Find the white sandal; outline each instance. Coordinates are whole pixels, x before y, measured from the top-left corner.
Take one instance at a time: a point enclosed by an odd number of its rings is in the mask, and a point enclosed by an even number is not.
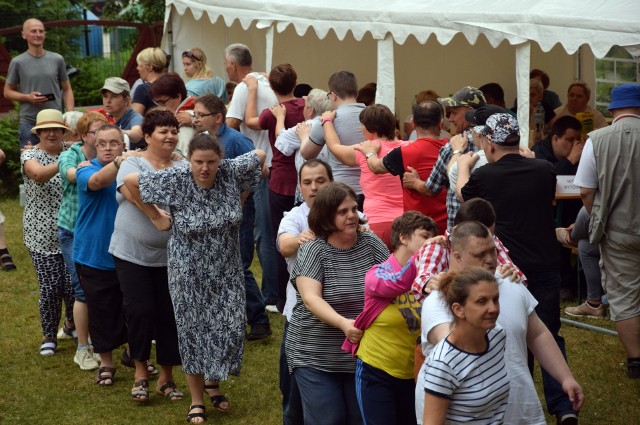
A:
[[[39,352],[41,356],[50,356],[55,354],[56,352],[57,345],[56,341],[50,340],[48,339],[44,341],[43,342],[40,348]]]

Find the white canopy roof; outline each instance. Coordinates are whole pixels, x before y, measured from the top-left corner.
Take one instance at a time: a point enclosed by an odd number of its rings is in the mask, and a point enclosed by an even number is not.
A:
[[[311,27],[322,40],[331,28],[341,40],[349,30],[358,41],[368,32],[376,39],[384,39],[389,33],[397,43],[403,44],[409,35],[413,35],[421,44],[433,33],[441,44],[448,44],[456,33],[463,33],[472,45],[482,32],[494,48],[504,40],[514,45],[530,41],[538,43],[543,51],[548,51],[559,42],[569,54],[573,53],[583,44],[589,45],[596,57],[603,57],[613,45],[627,46],[640,44],[640,9],[637,0],[485,0],[481,1],[459,0],[436,1],[416,0],[330,0],[303,2],[299,0],[166,0],[167,7],[173,6],[180,15],[189,9],[197,20],[206,12],[213,24],[221,16],[229,27],[236,18],[246,30],[253,24],[263,28],[274,25],[280,33],[289,25],[293,25],[300,36]]]
[[[175,12],[183,18],[188,10],[199,22],[205,13],[213,25],[221,18],[227,27],[231,27],[237,20],[245,31],[254,28],[266,30],[266,70],[270,69],[274,48],[274,32],[283,33],[290,25],[301,38],[311,28],[320,40],[327,38],[330,30],[334,31],[340,41],[344,41],[349,31],[358,42],[368,38],[367,33],[377,42],[377,85],[376,102],[385,104],[395,111],[396,86],[394,56],[394,44],[405,44],[411,35],[421,44],[425,44],[432,35],[441,45],[449,45],[457,34],[461,34],[474,46],[480,42],[479,35],[483,35],[492,48],[498,48],[504,40],[515,47],[515,68],[519,118],[522,136],[528,135],[529,110],[529,76],[532,44],[549,53],[558,43],[569,54],[574,54],[583,46],[588,47],[595,57],[603,57],[615,45],[627,47],[640,45],[640,8],[637,0],[484,0],[480,1],[464,0],[326,0],[320,1],[278,0],[166,0],[165,35],[172,30],[166,27],[180,28],[181,36],[175,40],[180,45],[182,37],[207,30],[199,25],[192,27],[177,24]]]

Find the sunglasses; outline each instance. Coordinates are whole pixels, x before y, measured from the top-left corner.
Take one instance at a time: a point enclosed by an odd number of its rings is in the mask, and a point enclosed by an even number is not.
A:
[[[194,59],[201,62],[204,60],[200,57],[199,57],[190,51],[186,51],[182,53],[182,57],[187,57],[191,59]]]

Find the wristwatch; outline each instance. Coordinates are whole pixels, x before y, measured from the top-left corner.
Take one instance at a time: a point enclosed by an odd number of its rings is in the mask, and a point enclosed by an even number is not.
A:
[[[374,153],[376,152],[370,152],[366,154],[365,157],[367,160],[371,157],[377,154]]]

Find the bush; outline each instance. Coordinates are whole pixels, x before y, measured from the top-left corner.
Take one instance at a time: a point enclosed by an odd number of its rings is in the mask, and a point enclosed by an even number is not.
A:
[[[104,58],[100,56],[93,56],[84,58],[78,64],[71,64],[78,68],[80,72],[76,77],[72,77],[71,84],[73,89],[76,106],[90,106],[102,104],[102,98],[99,91],[107,77],[120,77],[125,66],[131,54],[131,50],[120,52],[118,56],[120,63],[116,62],[116,57],[112,54],[110,58]]]
[[[22,182],[20,162],[20,154],[18,132],[18,121],[17,114],[12,114],[0,120],[0,147],[4,152],[6,156],[6,161],[0,165],[0,198],[10,197],[14,197],[18,194],[19,186]]]

